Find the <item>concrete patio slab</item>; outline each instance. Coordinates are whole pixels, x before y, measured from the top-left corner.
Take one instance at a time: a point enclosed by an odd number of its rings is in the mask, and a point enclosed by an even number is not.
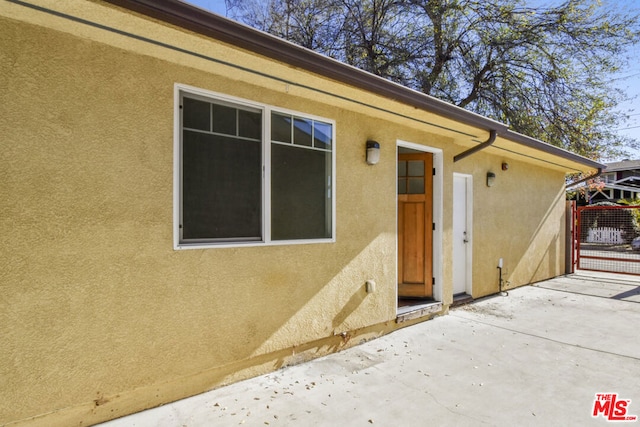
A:
[[[633,294],[619,298],[622,293],[640,289],[640,281],[630,276],[580,273],[509,291],[509,296],[495,296],[453,309],[449,315],[403,329],[345,351],[222,388],[197,396],[106,423],[103,427],[158,426],[335,426],[399,426],[503,426],[524,425],[603,426],[609,424],[603,415],[592,416],[596,393],[617,393],[619,399],[629,400],[627,415],[640,415],[640,342],[638,331],[640,324],[640,305]],[[621,425],[636,425],[640,422],[622,422]]]
[[[580,271],[570,276],[562,276],[541,283],[537,286],[558,290],[587,295],[618,299],[640,303],[640,279],[638,276],[609,273]]]

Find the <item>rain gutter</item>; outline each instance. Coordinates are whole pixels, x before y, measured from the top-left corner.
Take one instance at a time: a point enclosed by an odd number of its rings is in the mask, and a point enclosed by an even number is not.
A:
[[[490,145],[489,140],[493,143],[497,135],[501,137],[528,147],[581,164],[592,169],[606,168],[604,165],[584,157],[533,138],[509,130],[508,125],[475,113],[346,64],[262,31],[253,28],[179,0],[105,0],[106,2],[172,25],[203,35],[308,71],[419,109],[437,114],[451,120],[490,132],[490,139],[473,149],[458,155],[458,160]]]
[[[420,109],[429,111],[459,122],[486,130],[495,129],[506,131],[509,127],[504,124],[417,91],[323,55],[280,38],[179,0],[105,0],[105,1],[199,34],[204,35],[265,56],[347,84]]]
[[[580,163],[592,169],[606,169],[605,165],[596,161],[587,158],[569,151],[522,134],[515,132],[511,130],[507,130],[504,134],[500,132],[500,136],[516,143],[550,154]]]
[[[578,180],[566,185],[565,188],[568,189],[577,185],[593,179],[598,177],[599,176],[604,172],[604,168],[598,168],[597,172],[594,174],[585,178]]]
[[[490,135],[487,141],[484,142],[463,152],[458,154],[459,155],[454,156],[454,163],[467,157],[473,154],[490,146],[495,142],[497,135],[497,130],[490,130]]]

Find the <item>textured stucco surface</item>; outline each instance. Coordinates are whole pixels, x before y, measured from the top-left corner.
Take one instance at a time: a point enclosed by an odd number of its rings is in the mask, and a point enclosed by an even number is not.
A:
[[[451,301],[451,211],[452,171],[474,175],[474,297],[497,292],[497,258],[505,258],[507,279],[514,286],[557,275],[563,271],[563,170],[526,158],[507,158],[494,148],[453,165],[452,157],[472,144],[470,138],[364,106],[383,102],[378,98],[205,39],[159,25],[94,2],[43,2],[39,4],[119,28],[133,29],[148,37],[184,43],[211,56],[354,97],[359,103],[345,101],[208,62],[6,2],[0,8],[0,142],[0,225],[5,232],[0,251],[0,339],[0,425],[42,415],[42,425],[90,423],[161,403],[355,343],[348,338],[360,331],[365,340],[393,328],[396,311],[396,174],[395,155],[397,139],[443,150],[443,297],[445,305]],[[337,230],[336,243],[175,251],[173,247],[173,107],[176,82],[335,120],[337,133]],[[364,141],[374,139],[382,144],[381,162],[373,168],[364,162]],[[484,187],[484,176],[489,169],[498,175],[495,187]],[[377,281],[377,292],[368,295],[363,285],[368,278]],[[415,116],[449,125],[446,120],[415,111]],[[384,105],[408,115],[412,109],[389,102]],[[512,165],[508,172],[498,170],[505,159]]]
[[[477,297],[495,293],[498,289],[499,278],[498,261],[503,258],[502,278],[504,289],[540,281],[563,273],[565,232],[564,224],[565,206],[564,173],[547,170],[513,159],[478,153],[467,165],[463,159],[454,171],[473,174],[473,296]],[[493,187],[486,187],[486,172],[493,172],[496,176]],[[508,170],[502,170],[503,161],[509,165]]]

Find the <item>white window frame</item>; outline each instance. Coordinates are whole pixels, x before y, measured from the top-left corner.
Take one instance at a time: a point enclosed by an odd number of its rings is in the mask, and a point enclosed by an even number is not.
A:
[[[334,243],[336,239],[336,124],[335,120],[239,98],[183,84],[175,83],[174,88],[174,151],[173,174],[173,237],[175,250],[194,249],[289,245],[326,243]],[[201,242],[187,243],[180,241],[181,196],[181,155],[182,137],[180,103],[181,93],[186,93],[207,98],[214,102],[226,102],[261,110],[263,117],[262,137],[263,167],[262,194],[262,239],[247,241]],[[331,202],[331,238],[284,240],[271,240],[271,115],[272,111],[327,123],[332,125],[331,168],[330,194]]]
[[[615,181],[616,175],[616,174],[612,172],[613,173],[607,173],[603,175],[604,182],[607,183],[612,183]]]

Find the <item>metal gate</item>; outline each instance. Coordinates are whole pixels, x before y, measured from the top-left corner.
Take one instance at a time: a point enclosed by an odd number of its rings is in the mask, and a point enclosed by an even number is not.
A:
[[[577,269],[620,273],[640,275],[640,206],[586,206],[575,209],[575,226],[573,235],[575,247],[575,264]]]

